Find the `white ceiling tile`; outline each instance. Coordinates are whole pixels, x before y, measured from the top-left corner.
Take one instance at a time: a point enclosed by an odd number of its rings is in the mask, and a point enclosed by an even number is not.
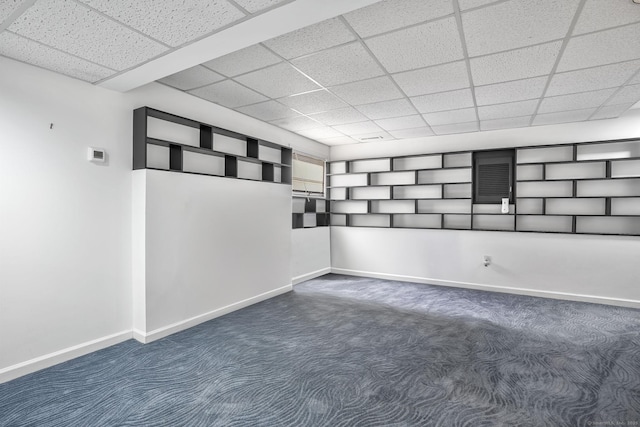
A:
[[[345,108],[333,110],[322,113],[310,115],[314,120],[317,120],[329,126],[360,122],[368,120],[365,116],[350,106],[349,108]]]
[[[497,1],[501,1],[499,0],[458,0],[459,4],[461,10],[465,10],[469,9],[486,5],[491,3],[495,3]]]
[[[476,122],[470,122],[468,123],[452,124],[436,126],[432,126],[433,132],[437,135],[456,134],[461,133],[474,132],[479,130],[478,123]]]
[[[406,129],[422,127],[426,124],[420,115],[414,115],[412,116],[401,117],[395,118],[383,119],[375,121],[376,124],[382,128],[387,131],[401,130]]]
[[[587,0],[576,25],[573,32],[576,35],[640,21],[640,7],[627,0]]]
[[[355,123],[333,126],[333,128],[342,133],[349,135],[353,135],[368,134],[378,132],[382,130],[378,125],[371,121],[367,121],[363,122]]]
[[[99,13],[94,11],[71,0],[51,0],[38,2],[19,17],[9,26],[10,30],[23,36],[112,69],[123,70],[139,64],[166,51],[167,47],[115,22]]]
[[[640,84],[640,72],[638,72],[635,76],[635,77],[630,80],[628,84]]]
[[[637,40],[640,33],[640,24],[636,24],[596,33],[588,34],[571,38],[568,43],[563,54],[557,70],[559,72],[572,70],[636,59],[640,58],[640,44],[632,41]]]
[[[554,65],[561,46],[562,42],[554,42],[491,55],[477,58],[472,58],[470,61],[473,81],[475,85],[484,85],[546,75],[550,73]]]
[[[484,86],[477,86],[474,88],[478,105],[487,105],[504,103],[530,99],[541,97],[549,76],[542,76],[533,78],[513,81],[504,83],[500,83]]]
[[[265,101],[269,99],[231,80],[226,80],[207,86],[189,91],[189,93],[202,98],[222,105],[226,107],[233,108]]]
[[[328,88],[334,93],[350,104],[355,105],[367,104],[400,98],[404,96],[398,89],[391,79],[386,76]]]
[[[631,85],[623,87],[619,92],[615,94],[611,100],[607,101],[607,105],[623,104],[628,103],[637,103],[640,99],[640,84],[636,85]]]
[[[311,114],[323,112],[335,109],[344,108],[348,106],[337,97],[325,90],[320,90],[318,91],[292,96],[280,99],[279,101],[288,106],[304,114]]]
[[[633,103],[626,103],[628,104],[611,105],[605,106],[601,108],[592,116],[591,116],[590,120],[594,120],[605,119],[616,118],[622,115],[634,105]]]
[[[480,120],[489,120],[523,116],[534,114],[539,101],[538,99],[533,100],[521,101],[509,103],[478,107],[478,113]]]
[[[385,0],[367,7],[359,9],[343,15],[356,32],[362,37],[368,37],[377,34],[390,31],[451,14],[453,13],[453,8],[450,0],[432,0],[428,1],[420,0]]]
[[[246,15],[224,0],[213,0],[209,1],[193,0],[172,1],[142,0],[120,0],[116,1],[102,0],[79,0],[99,11],[153,38],[171,46],[179,46],[210,33],[244,17]]]
[[[353,137],[358,141],[361,142],[373,142],[387,140],[393,140],[394,138],[388,132],[380,130],[382,131],[365,134],[361,134]]]
[[[325,139],[327,138],[343,136],[341,133],[335,130],[330,127],[320,127],[316,128],[296,131],[298,133],[309,138],[314,139]]]
[[[0,25],[4,23],[4,21],[8,19],[18,8],[20,6],[24,3],[24,0],[5,0],[0,3]]]
[[[426,114],[422,115],[429,125],[440,125],[460,123],[471,122],[477,120],[476,112],[476,108],[464,108],[466,109],[452,110]]]
[[[214,83],[224,79],[224,77],[205,67],[200,66],[196,66],[166,77],[157,81],[182,90],[188,90]]]
[[[72,77],[92,83],[103,79],[116,73],[106,68],[83,60],[73,56],[48,47],[41,44],[5,31],[0,34],[0,55],[15,59],[24,62]]]
[[[572,111],[568,111],[544,114],[538,114],[534,119],[533,124],[534,126],[541,125],[546,125],[564,123],[583,121],[587,120],[596,110],[596,108],[589,109],[584,109]]]
[[[251,46],[204,63],[205,66],[224,75],[233,77],[238,75],[281,62],[280,58],[259,44]]]
[[[338,137],[326,138],[322,138],[318,139],[318,141],[326,145],[332,146],[358,143],[359,141],[356,140],[346,136],[340,136]]]
[[[266,46],[285,58],[291,59],[349,42],[355,40],[355,36],[344,24],[339,18],[333,18],[292,32],[265,42]]]
[[[358,41],[350,44],[333,48],[311,55],[296,59],[292,61],[293,65],[297,67],[306,74],[326,87],[351,82],[382,75],[384,72],[362,45]]]
[[[288,2],[291,0],[235,0],[235,2],[249,12],[254,13],[279,4]]]
[[[564,95],[544,98],[541,103],[538,112],[539,114],[582,109],[590,107],[598,107],[604,103],[615,91],[615,89],[606,89],[602,90],[579,93],[578,94]]]
[[[550,96],[583,92],[586,90],[594,90],[615,87],[623,85],[634,73],[640,66],[640,61],[633,61],[622,63],[609,65],[557,74],[553,76],[550,84],[546,92],[546,96]]]
[[[460,61],[452,63],[416,70],[396,74],[392,76],[407,96],[414,96],[438,92],[448,91],[458,89],[465,88],[470,86],[467,69],[465,61]]]
[[[455,91],[438,93],[439,94],[424,95],[411,98],[411,100],[420,113],[425,113],[474,107],[472,95],[470,89],[463,89]]]
[[[463,51],[455,18],[446,18],[437,21],[416,26],[371,38],[364,41],[389,73],[400,72],[463,59]]]
[[[311,129],[320,127],[324,127],[322,124],[309,118],[305,116],[299,116],[277,120],[270,122],[274,125],[288,130],[295,131]]]
[[[463,27],[468,50],[470,56],[483,55],[538,44],[565,37],[580,0],[547,0],[543,2],[538,2],[527,0],[512,0],[462,14]]]
[[[483,131],[503,129],[519,128],[524,127],[528,127],[530,122],[531,116],[526,116],[524,117],[515,117],[502,119],[486,120],[480,122],[480,129]]]
[[[321,87],[319,86],[303,74],[287,63],[282,63],[236,77],[235,80],[271,98],[278,98],[318,89]]]
[[[237,108],[236,110],[242,113],[246,114],[264,121],[268,121],[285,118],[298,117],[301,115],[281,104],[276,101],[271,100],[261,103]]]
[[[369,118],[374,120],[387,118],[398,117],[415,114],[417,111],[409,101],[403,98],[403,99],[394,100],[375,103],[357,106],[356,108]]]
[[[433,136],[434,134],[432,130],[428,127],[419,127],[421,128],[407,129],[395,131],[391,131],[390,134],[394,137],[398,139],[407,139],[424,137]]]

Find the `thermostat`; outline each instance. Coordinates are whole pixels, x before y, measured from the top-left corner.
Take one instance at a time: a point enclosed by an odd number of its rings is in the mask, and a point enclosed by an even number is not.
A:
[[[106,150],[99,148],[89,147],[88,150],[88,160],[94,162],[102,163],[106,161]]]

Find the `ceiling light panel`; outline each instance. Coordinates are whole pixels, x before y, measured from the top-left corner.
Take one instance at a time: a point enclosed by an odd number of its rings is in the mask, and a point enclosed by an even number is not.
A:
[[[536,98],[541,97],[548,79],[548,75],[539,77],[483,86],[476,86],[474,89],[476,97],[476,101],[478,105],[486,105],[506,103]]]
[[[251,13],[255,13],[262,10],[281,4],[286,3],[292,0],[235,0],[236,3],[246,10]]]
[[[145,61],[166,51],[166,47],[87,8],[71,0],[51,0],[36,3],[10,25],[9,30],[31,39],[87,60],[115,70],[123,70]]]
[[[339,132],[330,127],[318,127],[318,128],[296,131],[300,134],[309,138],[315,139],[319,139],[335,137],[344,136]]]
[[[591,109],[584,109],[572,111],[568,111],[544,114],[538,114],[534,119],[533,124],[534,126],[541,125],[547,125],[583,121],[587,120],[596,110],[595,108]]]
[[[546,75],[550,73],[554,65],[562,43],[560,41],[509,51],[471,59],[470,63],[473,81],[475,85],[484,85],[523,79],[539,76]]]
[[[629,103],[637,103],[640,99],[640,84],[635,85],[629,85],[624,87],[617,93],[613,97],[613,98],[607,101],[607,105],[611,105]]]
[[[292,64],[298,68],[303,72],[326,87],[342,84],[382,75],[384,72],[370,55],[358,41],[350,44],[333,48],[308,56],[303,57],[292,61]]]
[[[272,65],[282,61],[280,58],[259,44],[248,47],[204,63],[205,66],[226,76],[232,77]]]
[[[319,89],[318,85],[287,63],[281,63],[276,65],[249,73],[235,78],[239,82],[260,93],[272,98],[278,98],[286,96]]]
[[[159,80],[159,82],[163,83],[181,90],[188,90],[211,84],[222,80],[225,78],[205,67],[200,66],[196,66],[175,74],[171,75]]]
[[[426,137],[434,135],[433,131],[427,127],[421,127],[419,128],[407,129],[395,131],[391,131],[390,134],[394,137],[400,139],[405,139]]]
[[[352,136],[356,139],[361,142],[368,142],[384,140],[393,140],[394,138],[388,132],[380,130],[382,131]]]
[[[267,100],[267,98],[231,80],[227,80],[190,91],[188,92],[209,101],[220,104],[226,107],[233,108],[256,103]]]
[[[426,124],[420,115],[414,115],[412,116],[384,119],[378,120],[374,122],[382,128],[387,131],[401,130],[406,129],[422,127]]]
[[[564,52],[558,67],[558,72],[567,71],[625,61],[636,59],[640,58],[640,43],[636,42],[640,33],[640,24],[636,24],[605,31],[571,38]]]
[[[277,126],[293,131],[298,131],[322,127],[324,125],[305,116],[299,116],[295,117],[272,121],[271,123]]]
[[[608,65],[599,67],[568,72],[554,75],[546,92],[546,96],[550,96],[584,92],[585,89],[594,90],[609,88],[623,85],[635,72],[640,66],[640,61],[633,61],[623,63]]]
[[[350,144],[358,143],[359,141],[356,140],[352,138],[345,136],[340,136],[336,137],[326,138],[321,138],[317,140],[322,143],[330,146]]]
[[[465,60],[452,63],[416,70],[396,74],[392,76],[407,96],[414,96],[438,92],[448,91],[458,89],[465,88],[470,86]]]
[[[343,15],[355,31],[363,38],[390,31],[445,16],[453,13],[452,1],[448,0],[433,0],[429,1],[419,0],[385,0]]]
[[[415,114],[417,111],[407,99],[399,99],[397,100],[387,101],[363,105],[357,106],[358,110],[372,120],[404,116]]]
[[[271,100],[265,102],[237,108],[237,111],[246,114],[264,121],[269,121],[286,118],[299,117],[299,114],[276,101]]]
[[[350,106],[349,108],[343,108],[312,115],[310,117],[323,123],[329,126],[346,124],[366,121],[368,118]]]
[[[303,94],[288,97],[280,99],[279,101],[288,106],[304,114],[309,114],[318,113],[335,109],[348,107],[347,105],[337,97],[325,90],[320,90]]]
[[[389,77],[381,77],[372,79],[331,87],[330,90],[347,102],[353,105],[367,104],[400,98],[404,96]]]
[[[590,120],[608,119],[612,118],[616,118],[622,115],[634,105],[633,103],[626,103],[628,104],[615,105],[611,105],[605,106],[599,109],[595,114],[591,116]]]
[[[458,0],[459,6],[461,10],[465,10],[482,6],[487,5],[501,0]]]
[[[432,126],[433,132],[437,135],[457,134],[460,133],[474,132],[479,130],[478,122],[469,122],[471,123],[451,124],[450,125]]]
[[[436,94],[426,95],[411,98],[411,101],[420,113],[428,113],[440,111],[453,110],[471,107],[475,106],[474,105],[473,99],[470,88],[461,90],[440,93]]]
[[[89,82],[95,82],[105,78],[115,73],[114,71],[48,47],[41,44],[5,31],[6,32],[0,33],[0,55],[8,57],[72,77]]]
[[[586,92],[576,94],[547,97],[542,100],[538,112],[539,114],[582,109],[589,107],[597,107],[603,104],[615,91],[615,89],[607,89],[603,90]]]
[[[117,20],[124,23],[153,38],[174,47],[178,46],[210,33],[233,22],[243,18],[245,14],[240,11],[228,2],[223,0],[185,0],[178,2],[170,0],[120,0],[116,1],[94,0],[79,0],[84,3]]]
[[[470,56],[478,56],[538,44],[565,37],[580,0],[550,0],[542,2],[533,2],[529,0],[512,0],[462,14],[463,27],[468,50]]]
[[[487,120],[498,119],[530,115],[534,114],[539,101],[540,100],[535,100],[521,101],[495,105],[478,107],[478,115],[481,120]]]
[[[477,120],[476,112],[476,108],[464,108],[466,109],[453,110],[424,114],[423,116],[429,125],[440,125],[461,123],[470,122]]]
[[[587,0],[572,34],[576,35],[608,28],[640,21],[640,14],[639,7],[630,1],[624,0],[609,1],[595,0]]]
[[[273,39],[264,42],[265,45],[280,55],[287,59],[291,59],[349,42],[356,39],[352,32],[347,28],[339,18],[333,18],[295,31]]]
[[[484,120],[480,122],[480,129],[484,131],[515,128],[528,127],[532,116],[526,116],[524,117],[515,117],[502,119],[488,120]]]
[[[382,129],[372,121],[368,121],[364,122],[356,123],[341,125],[334,126],[332,127],[343,134],[352,135],[368,134],[382,131]]]
[[[382,35],[366,40],[366,43],[373,53],[387,70],[392,73],[415,69],[463,59],[463,51],[455,18],[451,17]]]

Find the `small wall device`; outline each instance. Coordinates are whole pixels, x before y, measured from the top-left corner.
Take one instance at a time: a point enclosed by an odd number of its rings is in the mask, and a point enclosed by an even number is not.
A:
[[[92,162],[100,163],[104,163],[106,160],[106,150],[99,148],[92,147],[88,147],[88,160]]]
[[[509,198],[502,198],[501,211],[502,214],[508,214],[509,212]]]

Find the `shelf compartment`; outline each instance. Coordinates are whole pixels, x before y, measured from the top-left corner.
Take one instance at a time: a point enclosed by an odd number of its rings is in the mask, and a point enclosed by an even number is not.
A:
[[[371,214],[367,215],[350,215],[348,225],[355,227],[378,227],[389,228],[391,225],[391,219],[389,215],[375,214]]]
[[[611,215],[633,215],[640,216],[640,197],[636,197],[632,198],[611,198]]]
[[[442,214],[397,214],[393,216],[393,226],[397,228],[415,228],[438,229],[442,226]]]
[[[272,163],[280,163],[282,159],[281,158],[281,149],[274,148],[259,144],[258,149],[258,159],[261,160]]]
[[[381,200],[377,201],[371,201],[371,213],[380,213],[403,214],[414,214],[416,209],[415,202],[412,200]]]
[[[442,185],[414,185],[412,186],[399,186],[393,187],[393,199],[442,199]]]
[[[183,153],[183,171],[186,172],[200,173],[204,174],[220,176],[224,176],[225,161],[223,157],[215,155],[210,155],[192,151],[186,150]]]
[[[147,116],[147,137],[150,138],[165,140],[175,143],[196,147],[200,147],[200,129],[198,126],[197,128],[176,123],[149,116]]]
[[[554,198],[546,201],[546,214],[553,215],[605,215],[606,203],[604,198],[587,198],[583,199],[577,198]]]
[[[518,182],[517,185],[516,194],[520,197],[573,197],[573,182],[569,181],[542,181],[538,182],[534,181],[530,181],[526,182]]]
[[[443,154],[443,164],[444,168],[461,167],[472,167],[472,152],[466,153],[459,153]]]
[[[411,185],[416,184],[415,179],[415,172],[391,172],[371,173],[371,185]]]
[[[347,196],[349,189],[346,187],[339,187],[335,188],[331,188],[327,191],[329,191],[329,199],[332,200],[347,200]]]
[[[237,159],[237,177],[243,179],[262,181],[262,167],[260,163],[256,163],[248,161],[244,161],[243,159]]]
[[[170,150],[168,146],[162,146],[150,144],[147,144],[146,149],[146,167],[151,168],[169,170],[170,162]]]
[[[283,182],[282,177],[282,167],[280,166],[274,166],[273,172],[274,174],[274,179],[273,181],[277,183],[281,183]],[[288,168],[289,170],[291,169],[289,168]]]
[[[606,178],[606,162],[585,162],[583,163],[551,164],[547,165],[546,168],[545,178],[549,180],[586,179],[599,178]]]
[[[515,215],[473,215],[473,220],[472,228],[478,230],[487,230],[510,231],[515,231]]]
[[[446,229],[459,229],[466,230],[471,229],[471,215],[447,214],[443,215],[443,227]]]
[[[347,226],[347,215],[343,214],[331,214],[330,217],[330,224],[333,226]]]
[[[305,213],[306,198],[301,198],[295,197],[293,198],[292,199],[292,213]]]
[[[393,170],[398,171],[402,171],[426,169],[437,169],[442,167],[442,154],[430,155],[406,157],[402,157],[393,159]]]
[[[345,187],[368,186],[368,174],[347,174],[345,175],[334,175],[329,177],[331,187]]]
[[[359,213],[366,214],[368,211],[368,201],[359,201],[348,200],[344,201],[332,201],[331,212],[334,213],[343,213],[347,214],[354,213]]]
[[[609,197],[640,196],[640,179],[635,179],[630,179],[601,180],[581,181],[577,182],[577,197]]]
[[[569,216],[552,216],[542,215],[538,216],[534,215],[519,215],[517,218],[517,231],[555,232],[566,233],[571,233],[573,225],[573,217]]]
[[[604,160],[640,157],[640,140],[636,140],[634,141],[608,142],[602,143],[596,143],[582,144],[577,147],[577,161],[594,160]]]
[[[349,199],[354,200],[363,200],[386,199],[391,199],[391,186],[383,186],[381,187],[355,187],[349,189]]]
[[[246,140],[239,139],[220,134],[214,133],[213,136],[213,147],[214,151],[220,152],[233,155],[245,157],[247,156],[247,144]]]
[[[464,184],[443,184],[443,196],[445,199],[454,198],[472,198],[472,184],[462,183]]]
[[[604,216],[600,217],[593,217],[585,216],[583,217],[577,217],[576,230],[577,233],[600,234],[640,235],[640,217],[608,217]]]
[[[573,161],[574,146],[570,145],[565,146],[535,148],[517,149],[517,164],[540,163],[562,162]]]
[[[331,174],[341,174],[348,173],[347,165],[347,161],[338,161],[336,162],[332,162],[329,164],[328,173]]]
[[[615,178],[632,177],[640,177],[640,160],[621,160],[617,161],[611,161],[611,177]]]
[[[462,168],[458,169],[448,169],[428,170],[418,171],[418,184],[428,184],[451,183],[470,183],[471,181],[472,172],[471,168]]]
[[[544,214],[544,199],[540,198],[522,199],[518,198],[516,202],[516,214]]]
[[[309,228],[316,227],[317,225],[317,217],[315,213],[304,213],[303,216],[303,227],[305,228]]]
[[[521,181],[544,180],[544,165],[516,165],[516,171],[517,181]]]
[[[354,160],[350,162],[349,169],[350,173],[377,172],[387,172],[391,171],[391,158],[383,158],[380,159]]]
[[[493,214],[508,215],[502,213],[501,210],[502,204],[473,204],[472,210],[474,214]],[[509,214],[515,214],[515,205],[510,203],[509,208]]]
[[[417,205],[417,213],[454,213],[471,214],[471,200],[465,200],[443,199],[439,200],[418,200]]]

